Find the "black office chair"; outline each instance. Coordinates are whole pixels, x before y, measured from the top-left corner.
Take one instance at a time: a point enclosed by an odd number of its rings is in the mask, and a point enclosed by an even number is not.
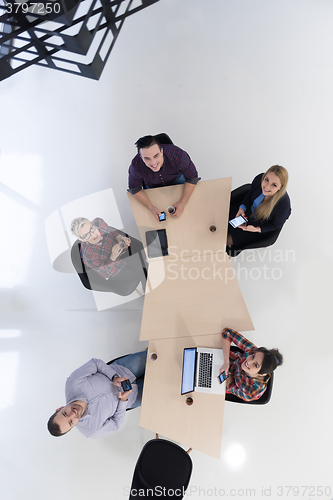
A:
[[[246,245],[241,249],[231,246],[227,247],[227,252],[229,256],[234,257],[240,254],[243,250],[250,249],[254,249],[267,247],[273,245],[276,241],[283,227],[269,232],[264,236],[260,238],[257,242],[252,242]],[[239,207],[242,201],[247,193],[251,188],[251,184],[244,184],[231,192],[231,196],[230,203],[231,208],[230,212],[232,213],[235,209],[235,207]]]
[[[176,444],[163,439],[153,439],[145,444],[138,459],[134,472],[129,499],[136,500],[139,496],[140,498],[159,499],[164,491],[163,498],[183,498],[183,492],[187,489],[192,473],[192,462],[189,454]],[[137,493],[140,489],[140,495]]]
[[[125,357],[129,355],[128,353],[127,355],[123,355],[113,359],[113,360],[110,361],[105,364],[110,365],[111,365],[111,364],[116,362],[116,361]]]
[[[159,133],[161,134],[154,135],[154,139],[155,137],[159,142],[159,143],[163,145],[164,144],[168,144],[172,145],[173,143],[170,137],[165,133]]]
[[[251,187],[250,183],[241,186],[235,189],[231,192],[230,204],[231,206],[235,204],[235,205],[239,207],[239,206]]]
[[[273,385],[274,373],[271,373],[271,377],[267,384],[267,386],[266,390],[261,397],[257,400],[249,401],[245,401],[242,399],[232,394],[226,394],[225,396],[225,400],[231,402],[246,404],[249,404],[262,405],[266,404],[270,401],[272,392]],[[231,346],[230,349],[235,352],[244,352],[243,350],[235,346]]]
[[[95,271],[92,269],[86,267],[81,257],[80,250],[81,244],[80,240],[76,240],[73,245],[71,251],[71,259],[74,267],[84,287],[91,290],[106,292],[111,292],[123,296],[131,295],[141,281],[139,279],[130,283],[126,282],[122,284],[119,280],[117,283],[112,283],[112,280],[106,280]]]

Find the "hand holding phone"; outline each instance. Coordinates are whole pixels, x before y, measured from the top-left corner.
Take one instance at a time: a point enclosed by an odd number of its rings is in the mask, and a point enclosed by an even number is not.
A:
[[[119,378],[122,380],[116,380],[116,384],[119,388],[121,386],[123,392],[119,391],[119,395],[118,396],[121,402],[122,401],[127,401],[127,399],[129,395],[132,391],[132,385],[128,378],[122,377]]]
[[[121,380],[121,385],[123,392],[126,392],[131,390],[132,388],[132,386],[129,379],[127,379],[122,381]]]
[[[229,221],[232,227],[236,228],[241,225],[248,222],[247,218],[243,215],[239,215],[239,216]]]
[[[166,220],[166,216],[165,212],[161,212],[158,216],[159,217],[159,221],[164,221]]]
[[[225,372],[224,370],[222,373],[218,375],[218,378],[221,385],[228,377]]]

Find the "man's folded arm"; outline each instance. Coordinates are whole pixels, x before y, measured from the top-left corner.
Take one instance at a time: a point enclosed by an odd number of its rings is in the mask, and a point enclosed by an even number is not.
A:
[[[117,374],[116,369],[112,365],[108,365],[102,360],[97,358],[93,358],[77,369],[68,377],[76,380],[86,378],[97,373],[98,372],[103,374],[111,380],[114,375]]]
[[[126,409],[129,401],[120,401],[119,399],[116,412],[104,422],[103,426],[88,437],[95,439],[103,436],[111,432],[117,431],[123,423],[125,416]]]

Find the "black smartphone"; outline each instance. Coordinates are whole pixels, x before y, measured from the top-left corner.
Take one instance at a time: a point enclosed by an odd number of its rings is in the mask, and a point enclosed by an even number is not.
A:
[[[228,377],[225,373],[225,371],[223,371],[218,377],[220,384],[222,384]]]
[[[166,216],[165,212],[161,212],[161,214],[157,217],[159,217],[159,221],[164,221],[166,220]]]
[[[129,379],[126,380],[121,382],[121,384],[123,391],[124,392],[128,391],[132,389],[132,386]]]
[[[146,236],[148,255],[149,258],[158,257],[168,255],[168,245],[166,231],[164,228],[159,230],[146,231]]]

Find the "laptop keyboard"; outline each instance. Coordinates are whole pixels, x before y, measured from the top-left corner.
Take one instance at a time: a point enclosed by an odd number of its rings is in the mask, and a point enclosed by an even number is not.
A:
[[[207,353],[200,353],[199,363],[199,367],[198,386],[201,387],[211,388],[212,370],[212,368],[213,354]]]

